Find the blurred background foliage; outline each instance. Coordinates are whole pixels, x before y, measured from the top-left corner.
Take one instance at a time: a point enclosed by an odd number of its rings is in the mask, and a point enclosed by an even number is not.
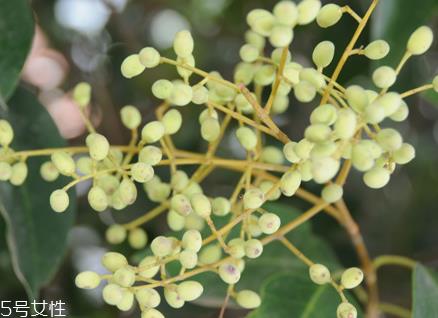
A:
[[[180,29],[191,28],[195,39],[195,54],[198,67],[205,70],[219,70],[225,78],[232,78],[233,68],[239,60],[238,52],[246,29],[245,15],[252,9],[258,7],[271,9],[276,0],[118,0],[33,0],[31,4],[36,22],[46,35],[51,47],[62,54],[68,66],[62,69],[67,73],[58,88],[67,93],[78,81],[89,81],[93,87],[92,116],[101,131],[115,144],[128,143],[129,135],[118,120],[118,110],[128,103],[140,108],[146,121],[152,119],[158,102],[151,94],[150,87],[156,79],[175,77],[175,70],[167,66],[156,68],[133,80],[124,80],[120,74],[119,67],[123,58],[145,46],[155,46],[165,55],[174,56],[170,48],[173,36]],[[417,159],[396,172],[388,185],[381,191],[371,190],[363,185],[359,174],[352,173],[346,188],[346,200],[359,223],[372,256],[383,254],[400,254],[414,258],[431,267],[438,267],[438,211],[437,207],[438,189],[438,96],[431,94],[409,98],[411,114],[409,120],[397,125],[408,142],[414,144],[417,150]],[[99,270],[99,258],[109,248],[103,239],[104,228],[115,219],[120,222],[127,221],[146,211],[151,205],[145,200],[121,213],[95,215],[81,195],[84,191],[80,186],[77,190],[79,200],[76,224],[68,235],[68,252],[56,276],[42,291],[41,297],[45,299],[64,299],[67,303],[71,317],[137,317],[136,313],[121,313],[103,304],[98,291],[85,292],[74,287],[74,277],[78,271],[88,269]],[[381,63],[393,65],[401,58],[408,36],[417,26],[426,23],[438,33],[438,2],[434,0],[382,0],[376,12],[358,44],[365,45],[372,39],[384,38],[392,45],[391,53]],[[332,28],[321,30],[314,24],[298,29],[292,47],[293,59],[310,66],[312,48],[321,40],[332,40],[336,46],[336,56],[339,57],[354,31],[355,21],[345,16],[340,23]],[[402,91],[429,82],[438,70],[438,40],[425,56],[410,60],[398,82],[396,89]],[[332,247],[344,266],[357,265],[357,260],[345,232],[329,217],[323,215],[313,220],[313,227]],[[4,222],[0,220],[0,300],[26,299],[26,292],[14,274],[11,258],[7,248]],[[410,276],[405,270],[390,268],[380,271],[379,282],[383,299],[405,306],[411,305]],[[287,112],[275,119],[292,139],[301,137],[311,109],[310,105],[301,105],[291,97],[291,103]],[[341,76],[340,83],[359,83],[371,87],[369,76],[376,65],[359,55],[350,59]],[[176,136],[176,144],[182,148],[199,151],[205,149],[196,129],[185,129]],[[166,317],[217,317],[218,310],[189,305],[182,311],[164,310]],[[217,194],[229,191],[231,180],[237,180],[237,176],[220,170],[205,181]],[[187,127],[195,124],[200,109],[193,106],[182,109]],[[341,5],[349,4],[356,12],[363,13],[369,4],[368,0],[332,1]],[[147,225],[150,237],[167,230],[164,217]],[[220,151],[223,156],[241,156],[230,138]],[[83,143],[83,135],[69,134],[69,142],[73,145]],[[43,102],[45,97],[32,85],[21,83]],[[298,199],[291,199],[286,203],[298,209],[304,206]],[[239,311],[230,311],[227,317],[243,317],[246,313]],[[54,111],[53,106],[48,110],[56,119],[62,109]],[[117,249],[130,253],[129,247],[123,245]],[[5,3],[11,0],[1,0],[0,12]],[[22,89],[15,94],[24,94]],[[313,185],[305,185],[312,190]]]

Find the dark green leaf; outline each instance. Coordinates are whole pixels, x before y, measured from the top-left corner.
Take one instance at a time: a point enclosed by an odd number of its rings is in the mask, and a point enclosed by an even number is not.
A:
[[[247,316],[249,318],[283,318],[287,317],[302,318],[311,318],[315,317],[322,318],[330,318],[335,317],[337,307],[341,301],[340,297],[332,286],[328,284],[324,285],[317,285],[311,282],[308,276],[307,270],[302,269],[288,273],[278,274],[270,277],[263,285],[261,291],[262,303],[260,307]],[[362,317],[359,306],[355,305],[359,313],[359,317]],[[350,296],[349,299],[354,304]]]
[[[412,318],[423,318],[427,317],[434,318],[438,317],[438,305],[437,301],[438,297],[438,273],[431,270],[419,264],[415,268],[413,274],[413,301]]]
[[[32,43],[33,31],[34,24],[31,10],[29,6],[29,1],[25,0],[0,0],[0,90],[0,100],[6,101],[12,94],[19,80],[19,76]]]
[[[262,256],[256,259],[246,261],[245,269],[237,286],[237,290],[244,289],[249,289],[258,291],[264,280],[277,273],[282,272],[288,272],[301,271],[307,267],[279,242],[277,241],[266,245]],[[312,233],[310,224],[307,223],[302,225],[287,235],[287,238],[310,258],[317,262],[322,262],[334,270],[338,265],[336,258],[326,243]],[[217,307],[221,305],[226,294],[226,284],[221,281],[217,274],[211,273],[206,273],[195,277],[205,286],[216,286],[213,288],[206,287],[203,295],[197,303],[206,306],[212,306]],[[296,209],[287,205],[279,203],[269,203],[264,205],[264,208],[279,215],[283,225],[301,215]],[[230,237],[237,236],[239,232],[237,229]]]
[[[67,234],[75,219],[75,212],[74,191],[71,195],[72,199],[70,207],[64,214],[58,214],[52,211],[49,205],[49,196],[52,191],[65,185],[68,181],[62,178],[52,183],[45,182],[39,175],[39,167],[48,158],[34,157],[27,160],[29,175],[23,186],[15,187],[3,181],[0,185],[0,196],[1,202],[0,209],[7,223],[7,240],[14,264],[14,270],[26,289],[30,298],[36,298],[40,288],[49,282],[59,266],[65,253]],[[10,112],[6,115],[14,128],[15,136],[12,146],[16,151],[20,150],[66,146],[65,142],[60,136],[51,118],[44,108],[36,102],[35,97],[23,90],[18,90],[16,95],[10,100]]]

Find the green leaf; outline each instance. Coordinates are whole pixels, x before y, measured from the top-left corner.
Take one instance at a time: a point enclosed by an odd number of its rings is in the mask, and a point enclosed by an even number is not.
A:
[[[258,291],[264,280],[275,274],[282,272],[288,272],[301,271],[308,268],[303,263],[279,242],[275,241],[265,246],[263,254],[259,258],[246,260],[245,269],[240,280],[236,286],[236,290],[247,289]],[[312,232],[310,224],[306,223],[300,226],[286,236],[286,237],[306,255],[316,262],[321,262],[332,269],[336,269],[339,265],[335,256],[326,243],[314,234]],[[205,273],[195,277],[195,279],[200,281],[206,287],[203,296],[196,302],[201,305],[217,307],[222,304],[226,293],[226,284],[221,281],[217,274],[213,273]],[[268,203],[263,206],[268,211],[276,213],[281,219],[283,225],[298,217],[301,213],[291,206],[279,203]],[[239,231],[237,227],[236,230],[230,236],[230,238],[238,236]],[[208,286],[214,286],[214,288],[208,288]]]
[[[63,258],[66,248],[66,238],[75,218],[75,203],[73,199],[68,210],[62,214],[58,214],[52,211],[49,205],[49,196],[52,191],[65,185],[69,180],[61,178],[51,184],[41,179],[39,172],[39,166],[48,158],[34,157],[27,160],[29,171],[28,177],[23,186],[15,187],[3,181],[0,185],[0,210],[7,223],[7,242],[13,261],[14,271],[24,286],[30,298],[36,298],[41,287],[48,283],[58,268]],[[12,147],[16,150],[38,149],[52,147],[63,147],[67,144],[60,136],[56,127],[44,107],[37,103],[34,96],[23,90],[18,90],[10,102],[10,112],[6,115],[14,129],[15,135]],[[70,195],[75,198],[74,190]]]
[[[32,41],[34,24],[31,10],[29,6],[29,1],[25,0],[0,0],[0,90],[0,100],[7,101],[12,94],[19,80],[20,73],[31,46]]]
[[[438,297],[438,273],[431,270],[425,267],[418,263],[415,268],[413,274],[413,301],[412,318],[438,317],[438,305],[437,301]]]
[[[322,318],[330,318],[335,317],[337,307],[341,301],[340,297],[335,290],[330,284],[320,285],[316,285],[310,281],[307,270],[300,270],[287,273],[281,273],[273,276],[264,282],[261,291],[262,303],[260,307],[249,314],[247,318],[282,318],[286,317],[303,318],[311,318],[315,317]],[[355,303],[352,298],[347,296],[351,302],[358,308],[359,317],[363,317],[359,307]]]

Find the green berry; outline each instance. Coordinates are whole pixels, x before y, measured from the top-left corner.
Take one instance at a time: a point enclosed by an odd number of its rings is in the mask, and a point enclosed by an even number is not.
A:
[[[378,189],[383,187],[389,182],[390,176],[390,172],[386,169],[382,167],[375,167],[363,174],[363,180],[365,184],[369,187],[374,189]]]
[[[209,218],[211,214],[212,210],[211,202],[210,201],[207,196],[201,193],[196,193],[198,194],[195,194],[190,197],[190,201],[194,211],[196,213],[203,218]]]
[[[415,156],[415,148],[411,145],[407,143],[403,143],[401,147],[395,151],[393,153],[393,157],[394,161],[398,164],[405,164],[411,161]]]
[[[175,109],[171,109],[165,113],[161,121],[164,127],[165,134],[172,135],[179,131],[181,127],[182,123],[182,116],[180,112],[179,111]]]
[[[220,259],[222,255],[222,250],[220,246],[215,244],[211,244],[203,248],[200,253],[199,258],[199,262],[202,264],[212,264],[220,260]]]
[[[260,50],[262,50],[265,46],[266,41],[264,37],[251,30],[247,30],[249,31],[246,31],[244,36],[245,38],[245,42],[252,45],[256,47]]]
[[[260,160],[267,163],[280,165],[283,164],[284,160],[283,154],[281,150],[276,147],[272,146],[267,146],[262,149],[260,156]]]
[[[149,68],[153,68],[157,66],[160,62],[160,54],[155,48],[149,47],[145,47],[140,51],[138,56],[140,62],[144,67]]]
[[[239,52],[241,59],[245,62],[251,63],[252,62],[256,61],[259,55],[259,49],[256,47],[250,44],[246,44],[242,46]]]
[[[315,97],[317,92],[315,87],[310,83],[306,81],[301,81],[295,85],[294,88],[294,94],[297,100],[303,103],[307,103],[312,101]],[[306,0],[309,1],[311,0]]]
[[[309,267],[309,275],[311,279],[315,284],[322,285],[329,283],[331,280],[331,276],[330,272],[327,267],[321,264],[314,264]]]
[[[410,37],[407,44],[407,51],[413,55],[420,55],[426,52],[430,47],[433,41],[433,32],[431,28],[427,26],[421,26],[414,31]]]
[[[329,104],[325,104],[317,107],[312,111],[310,118],[310,122],[313,124],[321,124],[329,126],[336,122],[338,116],[337,114],[337,110],[333,105]]]
[[[148,164],[152,166],[156,165],[161,161],[162,157],[162,152],[160,148],[153,146],[150,145],[143,148],[142,149],[139,153],[139,162],[142,162]]]
[[[9,180],[12,175],[12,168],[10,164],[6,162],[0,162],[0,179],[1,181],[5,181]]]
[[[143,277],[146,278],[151,278],[155,276],[158,272],[160,268],[158,264],[157,258],[153,256],[147,256],[139,263],[138,268],[138,274]]]
[[[398,108],[394,113],[390,115],[390,119],[397,122],[401,122],[407,119],[407,118],[409,114],[409,108],[405,101],[402,100]]]
[[[134,183],[130,180],[126,178],[124,178],[120,184],[118,191],[121,199],[124,204],[128,205],[133,204],[135,201],[137,197],[137,189]]]
[[[203,287],[199,282],[195,281],[185,281],[183,282],[177,286],[177,292],[181,298],[185,301],[193,301],[200,297],[202,295],[203,291]]]
[[[281,223],[281,220],[276,214],[272,213],[265,213],[259,218],[258,223],[263,233],[268,234],[272,234],[276,232],[280,227]]]
[[[396,71],[392,68],[388,66],[382,66],[378,68],[373,72],[372,78],[375,85],[380,88],[388,88],[392,86],[395,82],[397,78],[397,76]]]
[[[135,249],[139,250],[145,248],[146,244],[147,244],[148,238],[146,231],[141,228],[135,228],[130,231],[128,237],[128,241],[130,246]]]
[[[201,248],[202,246],[202,237],[200,232],[196,230],[189,230],[184,233],[182,240],[182,246],[184,249],[192,251],[197,253]]]
[[[177,62],[178,64],[188,66],[195,67],[195,60],[193,55],[190,55],[186,57],[177,56]],[[177,73],[186,81],[188,80],[191,75],[192,75],[193,71],[181,66],[177,66]]]
[[[93,161],[92,161],[90,157],[86,156],[81,156],[77,161],[76,165],[79,172],[80,173],[84,175],[92,174]]]
[[[268,180],[264,180],[259,184],[259,188],[261,189],[265,196],[267,200],[271,201],[275,201],[279,199],[281,195],[281,190],[277,188],[277,189],[272,192],[271,191],[274,186],[274,184],[273,182]],[[268,197],[268,192],[271,192],[269,196]]]
[[[288,171],[281,177],[280,184],[280,189],[281,191],[284,195],[289,197],[294,195],[300,186],[302,178],[300,173],[297,171]]]
[[[169,100],[173,105],[180,106],[184,106],[190,103],[191,101],[193,96],[193,92],[192,87],[186,84],[181,81],[176,81],[173,83],[173,87]]]
[[[199,105],[204,104],[208,102],[208,98],[209,93],[208,89],[204,86],[200,85],[196,85],[192,87],[192,102]]]
[[[327,28],[336,24],[341,18],[343,13],[341,7],[335,4],[331,3],[331,4],[324,5],[319,12],[316,18],[317,24],[322,28]]]
[[[381,122],[382,122],[385,117],[385,112],[383,108],[377,103],[372,103],[367,107],[366,108],[364,114],[364,118],[368,124],[377,124]]]
[[[253,80],[256,69],[256,68],[253,64],[247,63],[239,63],[236,68],[234,74],[234,81],[237,83],[242,83],[245,85],[249,85],[252,81]]]
[[[133,164],[131,168],[131,175],[134,180],[138,182],[143,183],[150,181],[154,175],[154,170],[151,165],[147,164],[143,162],[136,162],[138,163]]]
[[[123,290],[122,291],[122,298],[117,304],[117,308],[121,311],[122,311],[126,312],[131,310],[134,304],[134,295],[130,290],[126,289],[125,289]]]
[[[292,62],[287,64],[286,65],[283,72],[283,76],[289,81],[291,85],[295,85],[299,83],[299,75],[302,68],[302,67],[300,64]]]
[[[292,163],[296,163],[300,161],[301,159],[297,154],[295,148],[297,144],[296,142],[291,142],[293,141],[286,143],[283,148],[283,153],[285,157],[288,161]]]
[[[342,186],[333,183],[325,186],[322,191],[321,196],[323,200],[329,203],[333,203],[341,199],[343,195],[343,190]]]
[[[355,307],[351,304],[347,302],[342,302],[337,308],[337,318],[357,318],[357,311]]]
[[[116,270],[113,277],[114,282],[123,287],[131,287],[135,282],[135,272],[133,268],[129,266],[125,266]]]
[[[269,40],[273,47],[280,48],[288,47],[291,43],[293,39],[294,35],[293,31],[290,27],[281,25],[277,25],[272,28],[270,33]]]
[[[241,274],[239,268],[234,264],[230,262],[226,262],[222,264],[221,264],[218,269],[218,273],[220,277],[225,283],[230,284],[235,284],[240,280]]]
[[[265,200],[264,192],[257,188],[251,188],[253,189],[248,189],[245,193],[243,197],[243,201],[244,209],[256,209],[262,206]]]
[[[73,90],[73,96],[72,96],[75,102],[82,108],[84,108],[89,105],[91,97],[91,86],[90,84],[85,82],[81,82],[76,85]]]
[[[334,56],[335,50],[335,45],[330,41],[321,41],[314,49],[312,55],[312,59],[315,65],[319,68],[324,68],[328,66],[332,61]]]
[[[121,287],[115,284],[107,284],[103,289],[103,298],[104,300],[107,304],[116,306],[123,298],[123,291]]]
[[[45,181],[51,182],[56,180],[58,178],[59,174],[59,172],[53,162],[49,161],[44,163],[43,163],[40,168],[40,173],[42,177]],[[1,178],[1,172],[0,174],[0,180]],[[0,171],[2,170],[0,167]],[[8,177],[6,180],[9,179]],[[1,162],[0,165],[2,164]]]
[[[159,311],[153,308],[151,308],[144,311],[141,314],[141,318],[165,318],[165,316]]]
[[[186,57],[190,56],[193,52],[194,46],[194,42],[191,33],[187,30],[182,30],[184,31],[179,31],[175,36],[173,44],[173,47],[176,54],[181,57]]]
[[[236,106],[239,111],[245,114],[253,114],[254,112],[254,110],[252,106],[249,102],[247,98],[242,94],[237,94],[234,101]],[[252,97],[255,98],[255,94],[251,93]]]
[[[330,157],[324,158],[316,158],[312,160],[311,172],[315,182],[320,184],[325,183],[332,179],[337,173],[340,167],[340,161]]]
[[[164,257],[169,255],[172,253],[174,246],[173,247],[173,242],[170,238],[163,236],[159,236],[153,239],[151,243],[151,249],[154,255],[158,257]]]
[[[172,197],[170,204],[172,209],[173,210],[182,216],[186,216],[190,214],[193,210],[191,200],[186,196],[182,194],[177,194]]]
[[[376,136],[376,140],[379,145],[385,150],[390,151],[394,151],[399,149],[402,145],[403,140],[399,132],[394,129],[390,128],[386,128],[379,131]]]
[[[90,204],[91,207],[96,211],[101,212],[107,209],[108,205],[108,201],[107,196],[105,192],[102,188],[97,186],[93,186],[88,193],[88,200]]]
[[[161,79],[154,82],[151,89],[154,96],[160,99],[168,99],[171,95],[173,91],[174,86],[172,82],[168,80],[164,79]]]
[[[179,255],[179,260],[181,264],[181,266],[187,269],[191,269],[195,268],[198,262],[198,257],[196,253],[196,252],[189,250],[183,250]]]
[[[12,185],[19,186],[23,184],[27,177],[28,173],[28,168],[25,162],[18,162],[13,165],[12,164],[11,173],[11,177],[10,175],[9,181]]]
[[[357,118],[355,114],[352,110],[348,109],[343,109],[338,112],[338,117],[334,125],[334,132],[337,137],[343,140],[347,140],[352,138],[356,132],[357,122]]]
[[[248,13],[247,18],[247,22],[253,31],[263,36],[269,36],[273,27],[275,23],[275,19],[273,15],[269,11],[261,9],[254,9]]]
[[[218,139],[218,138],[220,134],[221,128],[218,120],[212,117],[207,117],[201,124],[201,135],[203,139],[209,142],[213,142]]]
[[[181,215],[172,209],[171,208],[167,214],[167,218],[166,216],[167,223],[170,229],[174,231],[179,231],[183,229],[185,225],[185,217]]]
[[[247,127],[239,127],[236,131],[236,136],[242,147],[248,151],[255,149],[255,148],[257,144],[257,136],[253,130]]]
[[[75,163],[72,157],[68,153],[60,151],[58,152],[59,151],[55,152],[51,155],[51,160],[60,173],[67,176],[71,176],[75,171]]]
[[[107,269],[112,272],[116,272],[119,269],[129,264],[125,256],[119,253],[113,252],[108,252],[107,254],[106,252],[102,258],[102,265]]]
[[[241,290],[243,291],[239,291],[236,295],[236,301],[238,305],[246,309],[253,309],[259,307],[261,303],[261,299],[259,295],[255,292],[250,290]]]
[[[176,309],[180,308],[184,306],[185,302],[179,294],[178,294],[176,285],[169,285],[164,288],[164,296],[169,306]]]
[[[352,85],[347,88],[345,92],[345,96],[349,105],[352,108],[358,113],[362,113],[365,109],[368,106],[369,102],[368,96],[365,90],[361,87],[357,85]]]
[[[160,140],[163,136],[165,132],[165,128],[163,124],[161,122],[157,121],[151,121],[143,127],[141,134],[142,138],[142,140],[148,143],[154,143]]]
[[[305,25],[310,23],[315,20],[320,10],[321,6],[321,2],[318,0],[303,0],[297,6],[299,14],[298,19],[298,24],[301,25]]]
[[[436,76],[435,76],[432,82],[433,87],[434,91],[438,93],[438,75]]]
[[[78,288],[85,289],[92,289],[96,288],[100,284],[101,280],[100,276],[96,273],[91,271],[84,271],[86,272],[82,272],[76,276],[75,281],[75,283]]]
[[[281,95],[281,92],[279,88],[277,96],[275,98],[272,105],[272,109],[271,109],[273,114],[281,114],[285,112],[288,109],[289,105],[289,99],[287,95]],[[280,87],[282,87],[281,84]]]
[[[384,113],[386,117],[388,117],[394,114],[400,107],[403,101],[400,95],[400,94],[393,92],[389,92],[377,98],[373,103],[377,103],[378,105],[384,109]]]
[[[51,207],[54,211],[59,213],[63,212],[68,208],[69,204],[69,197],[66,191],[62,189],[58,189],[53,192],[50,196],[50,203]]]
[[[147,288],[143,288],[139,289],[135,292],[135,296],[141,308],[153,308],[158,307],[161,301],[161,297],[159,293],[154,289],[145,287]],[[154,317],[153,315],[151,318]]]
[[[92,133],[87,136],[86,140],[86,144],[89,150],[90,157],[95,160],[100,161],[106,158],[109,152],[110,146],[108,141],[106,137],[100,134],[94,133]]]
[[[280,63],[283,52],[283,48],[275,48],[271,53],[271,58],[274,62],[279,64]],[[286,63],[290,63],[292,58],[291,53],[288,49],[287,51],[286,58]]]
[[[121,72],[124,77],[129,79],[139,75],[145,70],[145,66],[140,62],[140,59],[138,54],[133,54],[129,56],[122,62],[121,67]]]
[[[275,67],[271,65],[263,65],[256,70],[254,77],[254,81],[257,85],[266,86],[267,86],[273,83],[275,79],[276,71]]]
[[[273,9],[273,13],[278,23],[289,27],[293,27],[296,25],[298,18],[298,10],[294,2],[292,1],[284,0],[286,1],[281,1],[276,4]]]
[[[228,215],[231,210],[231,204],[229,200],[227,198],[223,197],[217,197],[212,200],[212,211],[214,215],[219,216],[223,216]]]
[[[312,124],[306,128],[305,133],[304,131],[305,138],[312,142],[323,142],[327,140],[330,136],[332,131],[331,130],[329,126],[322,124]]]
[[[139,111],[136,107],[129,105],[123,107],[120,111],[121,118],[122,122],[125,126],[126,127],[130,129],[134,129],[138,128],[141,122],[141,115]]]
[[[126,239],[127,233],[126,229],[122,226],[118,224],[114,224],[107,228],[106,233],[105,232],[106,240],[111,244],[119,244],[123,242]]]
[[[188,185],[190,181],[189,177],[188,177],[187,173],[182,170],[178,170],[172,174],[171,177],[171,181],[170,183],[172,187],[175,191],[180,192],[184,190]]]
[[[344,271],[341,277],[341,283],[344,288],[348,289],[352,289],[356,287],[362,283],[364,276],[362,270],[356,267],[352,267]]]
[[[260,240],[255,239],[251,239],[245,242],[245,254],[247,257],[252,259],[257,258],[262,255],[263,249],[263,245]]]
[[[0,145],[4,146],[5,147],[9,146],[13,139],[14,135],[13,129],[12,128],[9,122],[3,119],[0,119]]]
[[[363,51],[364,55],[368,58],[372,60],[378,60],[384,58],[388,54],[390,50],[390,46],[389,45],[386,41],[382,40],[375,40],[367,45]]]
[[[241,258],[245,256],[245,242],[243,239],[239,238],[234,238],[227,243],[228,247],[228,253],[234,258]]]

